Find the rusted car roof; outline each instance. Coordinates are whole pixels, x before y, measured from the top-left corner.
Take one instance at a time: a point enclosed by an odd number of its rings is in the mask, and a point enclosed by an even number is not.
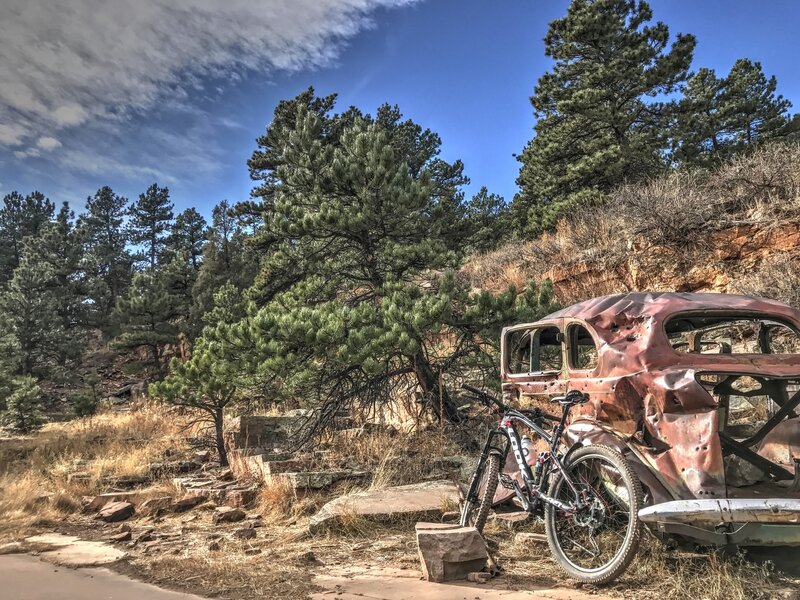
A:
[[[665,319],[673,314],[690,311],[712,311],[719,312],[723,310],[765,312],[786,317],[793,321],[797,320],[800,314],[787,305],[773,300],[740,295],[708,293],[642,292],[631,292],[594,298],[565,308],[547,316],[543,320],[568,317],[594,321],[599,317],[612,317],[619,314],[625,314],[629,318],[649,316]]]

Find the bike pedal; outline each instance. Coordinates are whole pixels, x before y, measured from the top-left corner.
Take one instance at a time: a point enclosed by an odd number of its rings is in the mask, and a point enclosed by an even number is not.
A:
[[[501,472],[499,479],[501,485],[506,489],[513,490],[515,486],[514,485],[514,480],[507,474]]]

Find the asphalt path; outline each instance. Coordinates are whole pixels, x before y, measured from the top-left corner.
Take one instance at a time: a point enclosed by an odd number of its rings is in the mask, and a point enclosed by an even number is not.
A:
[[[0,600],[204,600],[198,596],[165,590],[123,576],[104,568],[93,568],[73,569],[55,565],[26,554],[0,555]]]

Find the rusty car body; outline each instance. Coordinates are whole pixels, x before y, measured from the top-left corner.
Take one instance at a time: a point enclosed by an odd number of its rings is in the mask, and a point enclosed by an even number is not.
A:
[[[590,395],[590,402],[578,409],[564,435],[575,446],[599,442],[619,449],[633,464],[645,488],[645,506],[639,513],[643,521],[665,533],[715,545],[800,545],[800,311],[776,301],[735,295],[688,293],[628,293],[589,300],[553,313],[537,322],[504,328],[501,341],[501,381],[504,398],[525,405],[540,405],[575,388]]]

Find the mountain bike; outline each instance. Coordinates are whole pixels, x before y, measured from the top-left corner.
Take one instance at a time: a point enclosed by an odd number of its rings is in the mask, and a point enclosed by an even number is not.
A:
[[[576,445],[563,451],[561,438],[572,408],[589,401],[588,395],[576,390],[552,400],[562,406],[561,417],[549,414],[537,408],[526,410],[511,408],[496,398],[475,387],[464,385],[465,389],[489,407],[499,409],[502,415],[498,426],[490,431],[464,501],[461,519],[461,526],[474,526],[482,533],[493,504],[498,484],[512,491],[522,508],[537,519],[543,519],[549,548],[560,567],[571,577],[583,583],[606,584],[620,576],[632,561],[638,549],[642,528],[638,513],[643,501],[642,487],[629,462],[616,450],[602,445]],[[548,449],[537,453],[536,457],[527,457],[517,428],[518,423],[542,440]],[[509,453],[513,454],[519,473],[518,479],[502,471]]]

